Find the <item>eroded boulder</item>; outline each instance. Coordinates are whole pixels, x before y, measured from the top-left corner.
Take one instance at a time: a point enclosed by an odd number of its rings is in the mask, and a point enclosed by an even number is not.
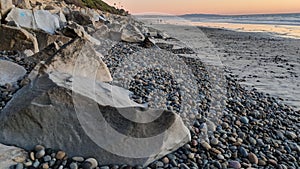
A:
[[[0,50],[18,50],[23,51],[27,49],[31,50],[35,53],[39,51],[38,44],[36,37],[24,29],[20,28],[3,25],[1,25],[0,28],[0,42],[1,40]]]
[[[26,70],[21,66],[12,62],[4,60],[0,60],[0,85],[5,85],[7,83],[14,83],[21,79],[25,76],[26,72]]]
[[[132,43],[139,42],[143,42],[145,38],[144,36],[139,29],[135,26],[131,24],[127,24],[127,25],[123,27],[121,32],[122,34],[121,33],[121,38],[123,41],[130,42],[134,42]]]
[[[92,43],[96,45],[100,45],[100,42],[85,31],[84,27],[74,22],[68,22],[68,24],[62,31],[62,33],[66,36],[73,38],[79,37],[83,39],[85,39]]]
[[[13,22],[19,26],[24,28],[37,29],[37,26],[35,20],[34,22],[34,18],[32,10],[27,9],[13,8],[9,13],[5,19],[8,22]]]
[[[55,30],[60,28],[60,23],[59,16],[54,14],[52,14],[48,11],[44,10],[34,10],[34,11],[26,9],[14,8],[10,11],[10,12],[6,18],[7,23],[8,22],[13,22],[18,25],[18,26],[35,30],[39,29],[51,34],[54,34]]]
[[[88,157],[94,157],[99,161],[100,165],[115,164],[146,165],[163,156],[177,149],[190,140],[190,134],[188,129],[184,125],[180,117],[176,114],[172,112],[163,110],[153,110],[147,109],[129,99],[129,91],[109,84],[105,84],[86,77],[81,77],[80,68],[76,69],[75,74],[64,73],[57,69],[53,69],[47,63],[38,70],[37,75],[33,78],[30,84],[24,87],[15,94],[13,98],[2,111],[0,115],[0,142],[13,144],[26,149],[31,149],[34,145],[42,143],[47,147],[64,150],[71,156],[82,155]]]
[[[26,161],[25,160],[27,156],[27,152],[24,150],[16,147],[3,145],[4,144],[0,144],[0,165],[1,169],[10,169],[12,165],[14,165],[20,162],[20,163],[24,161]]]

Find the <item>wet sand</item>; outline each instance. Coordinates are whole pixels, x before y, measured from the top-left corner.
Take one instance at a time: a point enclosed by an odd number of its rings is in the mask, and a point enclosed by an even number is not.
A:
[[[268,93],[272,96],[276,97],[280,97],[283,102],[300,110],[300,40],[287,38],[273,37],[264,33],[259,33],[239,32],[222,29],[213,28],[199,27],[202,32],[206,35],[220,54],[220,58],[225,67],[230,71],[243,86],[250,88],[255,88],[262,92]]]

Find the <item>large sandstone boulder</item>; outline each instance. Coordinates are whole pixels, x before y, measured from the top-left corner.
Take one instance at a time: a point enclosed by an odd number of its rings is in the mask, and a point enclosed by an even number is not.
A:
[[[13,7],[12,0],[0,0],[0,11],[1,15],[6,15],[9,10]]]
[[[139,29],[135,26],[131,24],[128,24],[122,29],[121,34],[122,32],[121,37],[121,38],[123,41],[130,42],[143,42],[145,38],[144,36]]]
[[[0,50],[18,50],[23,51],[27,49],[31,50],[35,53],[39,51],[38,45],[36,37],[24,29],[20,28],[3,25],[1,25],[0,28],[0,40],[1,44],[0,46]]]
[[[74,22],[68,22],[68,24],[62,31],[64,35],[72,38],[79,37],[83,39],[85,39],[92,43],[96,45],[100,45],[100,42],[85,31],[84,27]]]
[[[12,62],[3,60],[0,60],[0,85],[5,85],[7,83],[14,83],[21,79],[25,76],[26,72],[26,70],[21,66]]]
[[[40,57],[43,59],[40,61],[46,61],[47,63],[46,67],[48,72],[55,71],[65,74],[73,75],[75,70],[81,70],[78,72],[78,76],[95,80],[95,81],[108,82],[112,81],[111,75],[106,65],[102,60],[99,55],[94,49],[92,44],[90,42],[83,39],[79,39],[77,38],[71,42],[67,45],[63,47],[53,55],[48,58],[44,57]],[[39,53],[35,56],[39,57]]]
[[[72,11],[67,15],[66,16],[66,17],[68,21],[72,21],[77,23],[83,26],[90,25],[94,24],[93,23],[93,18],[89,17],[91,16],[85,13],[80,12],[82,11]]]
[[[60,28],[60,23],[59,16],[54,14],[52,14],[48,11],[44,10],[34,10],[34,11],[26,9],[14,8],[13,8],[6,18],[6,21],[16,23],[18,26],[35,30],[39,29],[51,34],[54,34],[56,30]]]
[[[24,150],[16,147],[3,145],[4,144],[0,144],[0,168],[3,169],[11,169],[11,166],[17,164],[17,163],[25,161],[25,160],[27,156],[27,152]]]
[[[32,10],[16,8],[13,8],[9,13],[5,19],[8,22],[13,22],[19,26],[24,28],[37,29],[37,26],[35,21],[34,18]]]
[[[18,91],[2,111],[0,115],[0,142],[12,144],[26,149],[30,149],[37,144],[43,144],[48,147],[65,150],[71,156],[82,155],[88,157],[93,157],[97,158],[100,164],[115,164],[146,165],[163,156],[177,149],[190,140],[190,133],[178,115],[169,111],[147,109],[142,105],[137,104],[129,99],[129,91],[122,88],[101,82],[96,74],[100,66],[96,64],[98,58],[93,54],[92,49],[89,44],[85,45],[86,41],[82,40],[76,40],[66,47],[60,50],[51,58],[30,74],[31,83]]]
[[[54,34],[56,30],[60,28],[60,21],[58,17],[52,14],[48,11],[44,10],[37,10],[33,12],[34,14],[34,18],[38,29],[44,30],[46,32],[52,34]]]
[[[61,46],[65,44],[66,44],[71,41],[72,38],[61,35],[52,35],[47,33],[43,31],[34,31],[34,32],[36,35],[38,43],[39,48],[40,52],[42,50],[51,44],[55,42],[60,44]]]

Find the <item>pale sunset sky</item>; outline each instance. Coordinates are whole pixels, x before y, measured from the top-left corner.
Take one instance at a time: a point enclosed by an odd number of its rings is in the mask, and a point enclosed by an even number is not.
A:
[[[103,0],[112,6],[115,2],[117,7],[121,6],[133,14],[148,12],[172,14],[202,13],[203,14],[246,14],[269,13],[300,13],[300,0]]]

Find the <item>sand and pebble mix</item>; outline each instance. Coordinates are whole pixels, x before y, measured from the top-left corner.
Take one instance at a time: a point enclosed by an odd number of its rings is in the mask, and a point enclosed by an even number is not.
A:
[[[209,111],[211,104],[211,87],[207,70],[200,60],[180,56],[180,54],[192,54],[190,50],[184,48],[169,52],[154,52],[158,49],[145,49],[139,46],[121,42],[114,46],[103,59],[108,66],[114,79],[113,84],[129,89],[132,93],[131,98],[138,103],[146,104],[150,107],[166,109],[179,113],[190,129],[192,140],[176,151],[151,164],[146,168],[178,168],[182,169],[213,168],[232,168],[236,169],[243,168],[266,168],[295,169],[300,168],[300,113],[269,95],[260,92],[255,89],[244,89],[232,76],[227,76],[225,108],[222,112],[222,117],[213,123],[210,118]],[[143,168],[140,166],[130,166],[123,164],[100,166],[95,159],[88,157],[68,157],[67,153],[62,150],[55,150],[38,145],[28,152],[29,157],[24,163],[13,166],[17,169],[81,169],[118,169]],[[26,84],[26,77],[16,84],[8,84],[0,87],[0,110],[4,107],[16,91]],[[20,53],[1,53],[0,59],[6,59],[22,65],[29,71],[31,66],[25,64]],[[172,65],[168,61],[172,56]],[[154,63],[150,66],[146,64]]]

